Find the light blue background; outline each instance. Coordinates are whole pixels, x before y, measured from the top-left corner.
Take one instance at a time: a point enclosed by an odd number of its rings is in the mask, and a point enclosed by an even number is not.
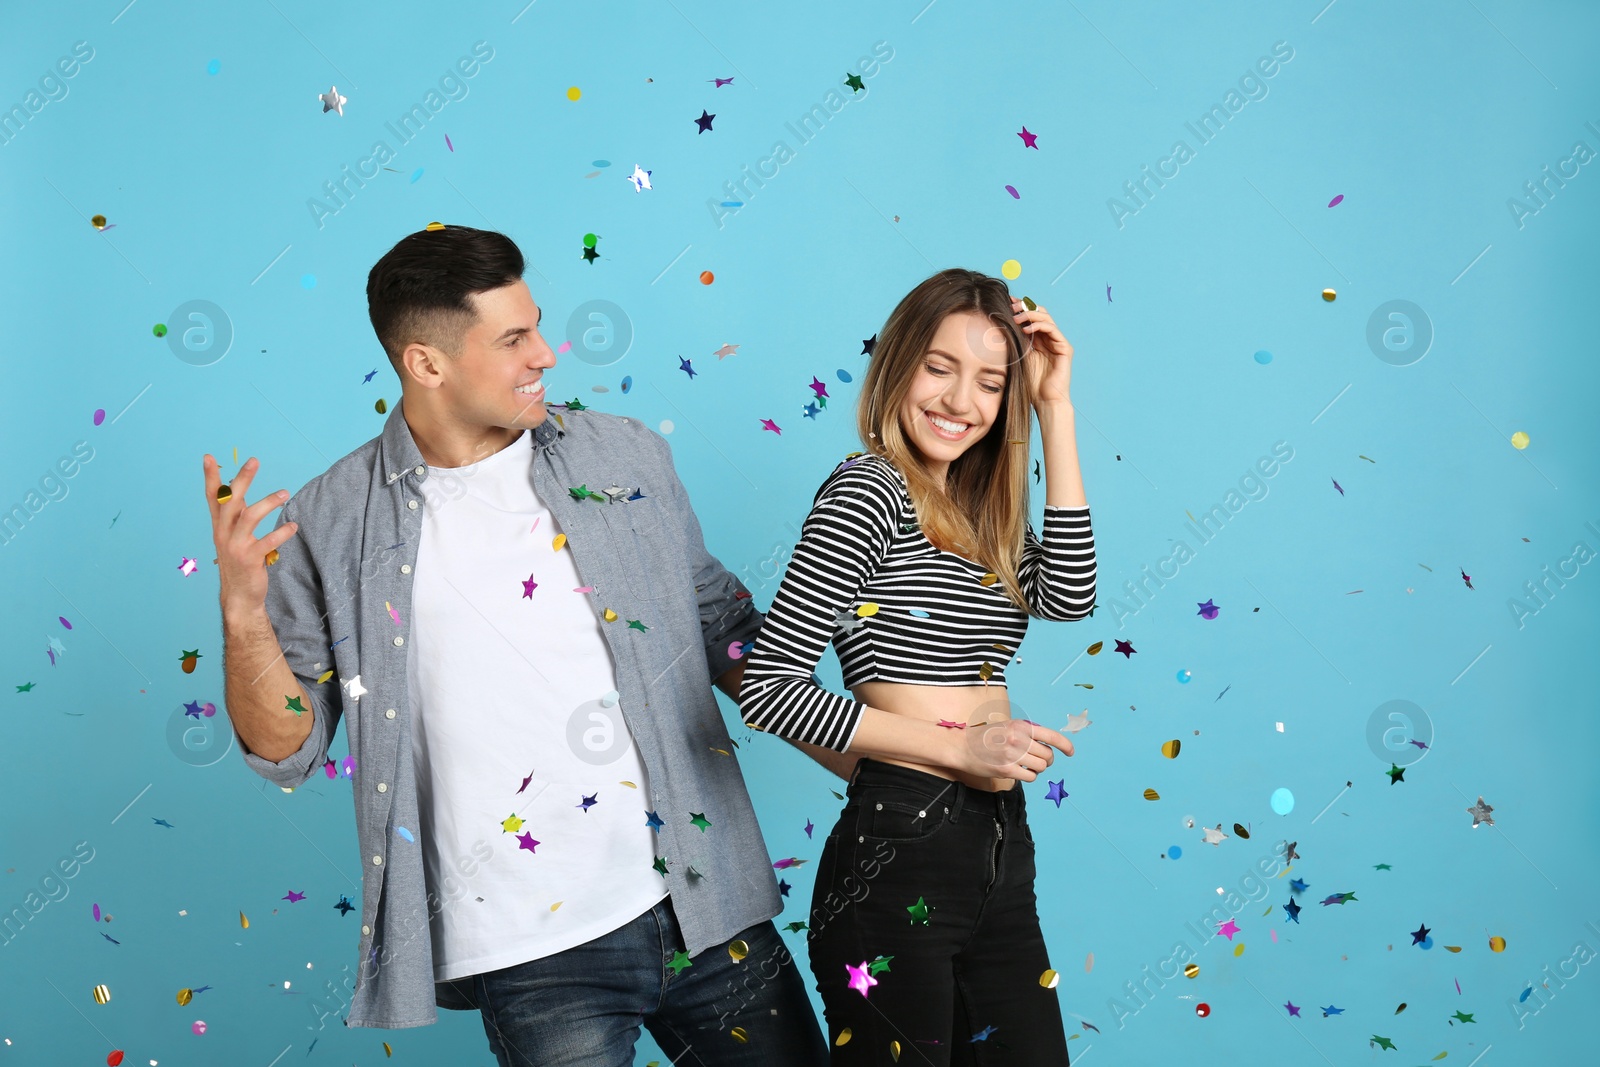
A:
[[[381,430],[373,404],[400,391],[365,316],[366,271],[395,240],[432,220],[502,229],[521,244],[552,344],[583,301],[616,302],[636,333],[626,358],[602,369],[562,356],[549,393],[664,426],[712,549],[769,606],[781,562],[823,476],[852,449],[862,347],[905,292],[935,269],[1023,264],[1013,289],[1046,305],[1074,345],[1073,400],[1099,556],[1100,610],[1075,626],[1037,622],[1008,675],[1016,707],[1051,726],[1087,708],[1059,811],[1031,782],[1041,914],[1077,1063],[1391,1062],[1368,1038],[1389,1037],[1397,1064],[1574,1062],[1600,995],[1600,964],[1561,968],[1579,941],[1598,952],[1594,672],[1600,564],[1588,563],[1519,627],[1507,602],[1583,542],[1600,551],[1593,316],[1600,167],[1588,163],[1519,227],[1506,203],[1583,143],[1600,151],[1599,13],[1584,3],[979,4],[954,0],[773,6],[693,3],[215,4],[13,4],[0,39],[0,105],[11,106],[81,39],[95,55],[0,151],[6,229],[0,275],[7,325],[0,508],[11,509],[81,440],[94,455],[0,552],[5,817],[0,908],[13,909],[80,840],[95,856],[1,951],[0,1064],[99,1063],[116,1046],[135,1064],[309,1062],[396,1062],[492,1063],[477,1014],[444,1012],[434,1028],[308,1031],[308,1001],[355,960],[357,921],[331,907],[360,880],[347,781],[317,778],[289,796],[247,772],[237,754],[176,756],[167,731],[188,700],[222,702],[220,619],[200,456],[263,460],[252,495],[301,485]],[[722,697],[773,857],[815,858],[839,807],[832,778],[776,739],[753,737]],[[1302,918],[1286,923],[1287,877],[1235,912],[1241,933],[1198,949],[1199,974],[1127,994],[1263,855],[1297,840]],[[197,298],[219,304],[235,331],[230,352],[207,367],[181,362],[150,327]],[[1396,368],[1367,347],[1368,316],[1392,298],[1418,303],[1436,333],[1424,359]],[[1392,786],[1385,771],[1416,748],[1369,749],[1368,720],[1393,698],[1425,708],[1433,747]],[[385,129],[481,39],[495,54],[409,145]],[[1211,509],[1278,440],[1295,453],[1210,543],[1198,548],[1185,513]],[[1209,145],[1186,130],[1281,40],[1294,54]],[[807,145],[786,130],[882,40],[894,53]],[[306,203],[381,138],[397,158],[319,228]],[[1119,228],[1106,203],[1183,138],[1195,156]],[[707,205],[782,138],[796,156],[718,228]],[[1122,588],[1181,538],[1197,553],[1140,611]],[[795,870],[781,924],[806,917],[814,863]],[[1206,846],[1199,827],[1238,822],[1252,835]],[[815,374],[833,399],[815,421],[801,416]],[[1482,794],[1497,825],[1474,830],[1465,809]],[[331,83],[350,99],[341,118],[316,102]],[[1281,786],[1298,800],[1287,817],[1267,805]],[[624,179],[637,162],[655,186],[638,194]],[[581,260],[583,233],[600,234],[598,262]],[[841,688],[831,651],[819,674]],[[210,985],[184,1009],[174,993]]]

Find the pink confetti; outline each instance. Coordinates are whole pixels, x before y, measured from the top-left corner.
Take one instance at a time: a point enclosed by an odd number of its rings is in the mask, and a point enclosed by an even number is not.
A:
[[[444,136],[447,146],[452,153],[453,151],[453,145],[450,140],[449,136],[446,134]]]
[[[1014,187],[1008,184],[1009,185],[1004,186],[1005,190],[1016,199],[1020,199],[1020,195]]]
[[[743,653],[742,646],[742,642],[734,641],[728,647],[728,654],[731,659],[737,660],[742,658]]]
[[[65,617],[58,617],[58,621],[68,630],[72,630],[72,625]]]
[[[1269,930],[1271,936],[1271,940],[1275,943],[1277,942],[1277,938],[1275,929],[1273,930]]]
[[[1343,194],[1336,195],[1329,203],[1328,207],[1333,207],[1340,203],[1344,198]]]
[[[1455,984],[1457,989],[1458,996],[1461,992],[1459,984],[1459,980],[1455,980]]]
[[[582,586],[580,587],[575,587],[573,591],[579,593],[587,593],[592,591],[593,586]]]
[[[571,341],[563,341],[557,350],[558,354],[566,353],[571,347]]]
[[[540,519],[539,517],[536,517],[535,521],[532,528],[531,527],[530,532],[537,529]]]
[[[206,717],[210,717],[214,716],[216,712],[216,708],[214,702],[206,702],[202,708],[203,713]]]
[[[104,409],[96,409],[93,416],[93,425],[100,426],[103,422],[105,418],[105,413]]]
[[[101,915],[101,910],[97,902],[93,906],[93,917],[96,922],[100,921]]]

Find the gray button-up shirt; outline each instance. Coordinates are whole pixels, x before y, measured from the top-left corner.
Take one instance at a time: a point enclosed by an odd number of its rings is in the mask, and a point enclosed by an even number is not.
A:
[[[728,646],[756,640],[763,618],[743,584],[709,553],[665,439],[636,420],[587,409],[575,411],[555,406],[546,420],[509,447],[534,450],[533,487],[558,522],[596,614],[614,609],[618,619],[600,624],[616,665],[620,707],[647,771],[651,805],[664,821],[656,840],[667,889],[691,957],[781,912],[777,882],[711,682],[735,665]],[[345,1026],[400,1028],[436,1023],[436,1007],[473,1009],[447,982],[435,985],[429,916],[444,903],[426,882],[421,846],[394,832],[398,825],[420,833],[408,693],[413,576],[422,522],[420,482],[430,475],[402,413],[403,402],[396,404],[381,433],[311,481],[283,506],[278,521],[299,523],[269,572],[266,608],[288,663],[309,697],[312,730],[299,751],[275,764],[241,748],[248,767],[282,787],[300,786],[323,766],[341,716],[354,765],[351,776],[363,877],[358,975]],[[703,833],[688,816],[702,812],[712,827]]]

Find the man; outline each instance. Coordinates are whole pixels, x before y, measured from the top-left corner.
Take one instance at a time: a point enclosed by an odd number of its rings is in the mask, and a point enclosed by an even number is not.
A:
[[[771,920],[782,909],[773,871],[710,681],[737,701],[743,660],[763,621],[744,586],[709,553],[664,439],[637,421],[573,404],[546,408],[544,372],[555,365],[516,245],[499,233],[436,224],[400,240],[368,274],[369,317],[403,384],[382,432],[290,497],[282,492],[245,506],[254,457],[223,495],[214,458],[203,460],[221,575],[227,710],[250,768],[287,789],[325,768],[344,772],[353,789],[363,870],[359,972],[345,1025],[398,1028],[434,1024],[437,1007],[479,1010],[500,1064],[631,1064],[641,1022],[675,1063],[788,1065],[826,1062],[826,1049],[801,979]],[[855,759],[803,745],[820,762],[847,778]],[[327,755],[341,716],[351,752],[340,768]],[[254,527],[281,504],[278,527],[257,540]]]

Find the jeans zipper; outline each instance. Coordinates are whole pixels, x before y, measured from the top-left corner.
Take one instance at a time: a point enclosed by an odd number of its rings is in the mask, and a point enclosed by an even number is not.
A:
[[[993,886],[997,878],[997,871],[998,853],[1000,849],[1003,838],[1003,823],[998,819],[996,819],[997,839],[991,857],[991,880],[988,887]]]

